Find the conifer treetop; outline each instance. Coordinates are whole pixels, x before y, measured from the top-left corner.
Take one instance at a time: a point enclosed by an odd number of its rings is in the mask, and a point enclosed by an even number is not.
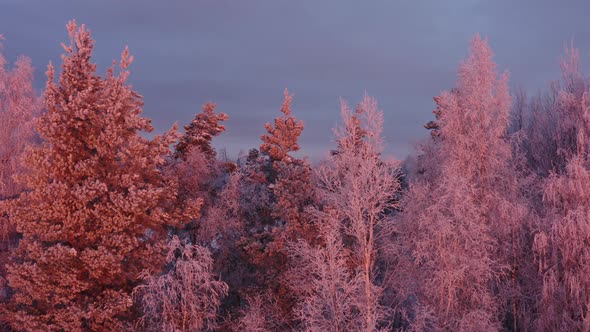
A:
[[[284,101],[281,107],[281,111],[284,115],[276,118],[274,122],[274,126],[269,123],[264,124],[268,133],[261,136],[263,143],[260,147],[261,152],[266,154],[275,161],[284,160],[290,152],[298,151],[300,147],[297,141],[304,127],[303,121],[297,121],[291,114],[292,94],[291,96],[286,88],[284,91]]]

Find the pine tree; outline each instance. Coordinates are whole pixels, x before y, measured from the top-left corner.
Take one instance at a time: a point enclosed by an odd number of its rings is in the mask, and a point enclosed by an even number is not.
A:
[[[185,134],[176,146],[176,155],[179,157],[186,155],[192,147],[196,147],[209,159],[215,158],[216,153],[211,144],[212,138],[225,131],[225,126],[220,123],[226,121],[229,117],[224,113],[215,113],[216,104],[212,103],[207,103],[202,107],[202,112],[196,115],[194,119],[189,125],[185,126]]]
[[[229,162],[223,163],[217,160],[215,150],[211,145],[213,138],[225,131],[225,126],[221,123],[229,118],[225,113],[215,113],[216,104],[206,103],[201,111],[189,125],[185,126],[185,133],[176,145],[173,155],[166,167],[166,171],[169,176],[176,178],[179,184],[179,202],[186,201],[200,201],[202,205],[202,216],[206,214],[209,208],[217,198],[218,193],[222,188],[227,171],[235,168],[229,166]],[[194,244],[200,236],[202,220],[194,220],[185,226]]]
[[[261,136],[263,143],[260,147],[261,152],[268,155],[272,161],[278,161],[290,158],[292,158],[288,153],[298,151],[300,148],[298,143],[298,139],[303,129],[303,121],[297,121],[291,114],[291,109],[292,96],[289,94],[287,89],[284,90],[284,101],[280,111],[285,115],[275,119],[274,126],[268,123],[264,124],[268,133]]]
[[[74,20],[67,24],[71,43],[64,46],[63,64],[58,83],[54,83],[54,67],[49,64],[45,100],[46,113],[42,116],[37,129],[44,141],[42,145],[26,155],[25,162],[32,172],[25,177],[25,184],[32,190],[21,195],[11,208],[10,217],[23,237],[8,269],[8,282],[14,293],[4,310],[13,329],[32,331],[88,331],[125,330],[134,317],[131,291],[138,284],[139,273],[146,269],[157,271],[162,269],[166,251],[166,236],[168,228],[196,215],[198,205],[182,210],[175,207],[177,184],[163,176],[161,168],[176,137],[173,131],[150,141],[139,135],[141,131],[151,132],[150,120],[140,117],[142,104],[141,97],[125,82],[129,74],[127,68],[133,59],[126,48],[122,55],[119,74],[111,67],[104,78],[96,75],[96,65],[90,62],[94,42],[83,24],[79,29]]]
[[[285,89],[283,103],[280,110],[283,115],[276,118],[273,126],[269,123],[265,124],[267,134],[261,136],[262,142],[259,150],[252,150],[244,169],[244,183],[242,190],[244,219],[247,233],[240,242],[255,272],[253,287],[268,289],[284,315],[290,313],[293,302],[290,292],[282,280],[282,275],[287,271],[287,245],[289,241],[310,232],[304,210],[311,194],[311,168],[306,160],[296,158],[290,154],[299,150],[298,140],[303,128],[303,121],[298,121],[291,114],[292,97]]]

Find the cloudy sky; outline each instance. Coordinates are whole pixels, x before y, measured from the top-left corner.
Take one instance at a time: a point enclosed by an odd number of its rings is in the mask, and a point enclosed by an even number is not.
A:
[[[131,71],[130,83],[145,97],[144,115],[152,119],[157,132],[161,133],[177,121],[181,125],[188,123],[207,100],[218,103],[217,110],[230,114],[226,133],[216,141],[216,147],[226,147],[231,156],[259,145],[259,137],[264,131],[263,124],[278,115],[284,87],[294,94],[293,113],[306,123],[301,142],[303,154],[319,160],[333,145],[331,128],[338,123],[340,96],[355,105],[366,91],[377,98],[385,115],[385,133],[388,144],[387,152],[399,158],[404,158],[427,133],[421,126],[432,118],[433,96],[454,85],[458,63],[465,57],[469,40],[476,32],[488,37],[500,69],[511,71],[511,87],[521,86],[533,93],[546,86],[548,80],[558,78],[559,58],[566,43],[572,39],[581,51],[583,65],[587,64],[590,54],[590,28],[587,21],[590,5],[587,1],[498,1],[457,0],[449,1],[390,0],[355,1],[217,0],[152,1],[143,0],[61,1],[0,0],[0,34],[4,34],[4,53],[12,62],[20,53],[30,56],[36,69],[36,87],[43,88],[45,68],[48,62],[60,63],[61,43],[67,40],[66,22],[73,18],[89,27],[96,42],[94,59],[102,73],[127,45],[135,58]]]

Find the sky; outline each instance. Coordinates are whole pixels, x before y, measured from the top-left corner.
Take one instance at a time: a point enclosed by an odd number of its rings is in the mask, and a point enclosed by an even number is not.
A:
[[[314,160],[322,159],[334,145],[331,128],[339,123],[341,97],[352,106],[359,102],[365,92],[377,98],[384,113],[384,133],[387,144],[386,153],[400,160],[412,152],[420,141],[429,136],[423,125],[433,118],[432,111],[435,107],[432,97],[454,86],[459,63],[466,56],[469,40],[477,33],[488,38],[500,70],[509,70],[511,87],[522,87],[532,95],[547,86],[548,81],[559,78],[559,60],[565,45],[572,41],[580,49],[582,67],[587,64],[590,53],[590,29],[586,21],[590,3],[586,1],[502,0],[488,1],[466,0],[441,1],[395,0],[346,1],[226,0],[163,1],[137,0],[67,1],[63,0],[0,0],[0,34],[4,34],[3,53],[12,62],[21,54],[30,56],[36,69],[35,86],[41,90],[45,84],[44,72],[49,61],[60,65],[61,43],[68,40],[65,24],[71,19],[87,26],[96,40],[94,58],[102,75],[127,45],[134,56],[129,82],[145,98],[144,116],[152,119],[156,134],[164,132],[176,122],[181,126],[188,124],[206,101],[217,102],[217,111],[229,114],[225,133],[214,141],[217,148],[226,148],[231,158],[259,146],[265,123],[278,117],[285,87],[294,95],[292,113],[305,123],[299,156],[307,156]]]

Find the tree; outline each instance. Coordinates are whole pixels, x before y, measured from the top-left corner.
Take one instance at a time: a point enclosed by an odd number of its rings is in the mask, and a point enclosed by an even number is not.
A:
[[[223,132],[226,128],[221,123],[229,118],[225,113],[214,113],[216,105],[212,103],[206,103],[201,111],[189,125],[185,126],[185,133],[175,147],[174,153],[166,167],[166,173],[177,180],[179,184],[179,202],[201,201],[202,206],[201,217],[204,216],[222,188],[223,180],[226,176],[226,170],[230,170],[234,167],[228,167],[228,163],[223,164],[216,159],[216,152],[211,143],[213,138]],[[193,243],[200,237],[201,220],[193,220],[185,225]]]
[[[16,196],[23,190],[23,185],[17,182],[13,177],[21,170],[20,157],[25,150],[25,146],[34,142],[35,136],[32,124],[35,117],[39,114],[40,104],[33,88],[33,69],[29,58],[22,56],[18,58],[13,69],[8,71],[5,67],[7,61],[0,53],[0,121],[2,125],[0,129],[0,160],[0,200]]]
[[[140,302],[144,313],[138,324],[144,331],[185,331],[208,330],[216,327],[217,310],[221,303],[221,299],[228,294],[228,287],[224,282],[215,280],[213,273],[213,260],[210,253],[206,248],[196,245],[191,245],[186,241],[182,241],[175,235],[169,244],[169,250],[166,261],[173,266],[165,274],[158,276],[151,275],[146,271],[142,274],[145,284],[135,288],[133,294]]]
[[[561,73],[561,80],[552,81],[549,85],[548,91],[540,94],[531,99],[528,106],[526,124],[524,131],[526,139],[524,145],[527,159],[530,166],[541,178],[547,178],[551,172],[564,172],[568,161],[578,153],[577,147],[581,141],[585,140],[589,133],[584,131],[584,113],[579,110],[581,99],[590,86],[588,79],[580,71],[580,57],[579,52],[572,44],[565,49],[565,54],[560,61]],[[548,137],[554,138],[549,140]]]
[[[230,289],[216,299],[215,310],[210,306],[210,315],[216,314],[217,307],[221,306],[220,311],[232,310],[231,306],[240,301],[235,298],[242,285],[242,277],[245,264],[239,261],[241,257],[236,243],[243,233],[243,222],[239,209],[239,191],[242,174],[237,170],[235,163],[216,159],[217,154],[211,143],[214,137],[219,135],[226,129],[222,123],[229,118],[225,113],[215,113],[215,104],[206,103],[203,109],[185,129],[185,133],[181,138],[165,168],[166,174],[179,182],[178,206],[197,203],[201,204],[200,215],[186,224],[184,228],[176,232],[181,238],[186,238],[201,251],[207,251],[212,261],[207,273],[218,275]],[[166,291],[167,287],[176,287],[182,285],[189,287],[186,280],[200,280],[200,275],[189,276],[188,273],[198,273],[194,269],[180,273],[173,267],[180,263],[168,262],[173,268],[160,277],[149,279],[149,288],[142,288],[150,294],[149,301],[143,301],[144,307],[149,308],[150,314],[144,316],[143,322],[158,321],[157,326],[168,326],[168,328],[183,326],[194,326],[188,329],[204,328],[196,306],[193,313],[186,313],[186,317],[195,316],[195,321],[188,325],[175,322],[173,312],[166,312],[167,308],[172,308],[175,296],[180,299],[184,296],[190,301],[213,302],[213,297],[201,299],[200,295],[191,297],[180,292],[172,294]],[[175,309],[186,312],[190,309],[177,307]],[[215,322],[211,320],[206,324],[211,328]],[[156,296],[163,296],[162,300],[157,300]]]
[[[590,133],[590,125],[587,124],[590,120],[590,114],[588,109],[587,92],[590,86],[589,81],[582,76],[579,67],[579,51],[571,45],[570,48],[565,50],[565,56],[561,61],[562,81],[561,88],[557,97],[558,125],[557,135],[558,149],[558,155],[561,159],[561,167],[557,170],[563,170],[570,159],[573,157],[587,152],[587,143]]]
[[[269,161],[272,162],[272,171],[270,187],[275,198],[272,215],[285,224],[284,240],[294,240],[299,237],[308,235],[312,232],[311,225],[307,222],[304,208],[310,203],[312,195],[311,168],[307,160],[293,157],[290,153],[300,150],[298,139],[302,132],[304,126],[302,121],[297,121],[291,114],[292,97],[285,88],[284,95],[284,101],[280,111],[285,115],[275,119],[274,125],[265,124],[268,133],[261,136],[263,143],[260,147],[260,151],[269,157]]]
[[[590,184],[590,161],[588,157],[590,150],[590,99],[588,93],[588,80],[582,76],[578,67],[579,53],[573,47],[566,51],[566,58],[562,60],[563,80],[558,94],[557,107],[559,118],[556,139],[559,148],[554,160],[556,165],[543,184],[543,198],[545,217],[535,237],[534,247],[539,269],[543,282],[539,312],[536,328],[540,330],[576,330],[585,331],[590,329],[590,281],[588,277],[590,270],[588,245],[590,244],[590,196],[587,189]]]
[[[9,200],[16,198],[25,190],[24,186],[16,181],[16,177],[22,174],[24,170],[21,163],[21,158],[27,145],[32,145],[36,143],[36,138],[33,128],[34,118],[40,114],[40,101],[33,88],[33,69],[29,58],[20,55],[12,69],[5,68],[7,61],[0,52],[0,124],[0,183],[0,300],[5,301],[10,291],[6,281],[6,264],[12,251],[16,245],[19,237],[14,224],[10,222],[4,208]]]
[[[285,317],[280,314],[280,309],[275,298],[269,290],[264,292],[245,297],[248,306],[240,311],[240,317],[236,322],[232,329],[234,331],[242,331],[263,332],[278,331],[286,329]]]
[[[291,244],[289,253],[291,258],[287,281],[299,300],[294,309],[296,319],[301,322],[302,329],[308,331],[343,331],[359,329],[363,326],[358,314],[357,299],[360,279],[354,277],[349,268],[350,252],[345,248],[341,233],[342,229],[341,221],[335,210],[317,212],[320,244],[312,244],[302,239]]]
[[[15,176],[22,172],[21,158],[26,146],[35,143],[35,134],[32,126],[34,118],[40,114],[40,105],[39,100],[33,88],[33,69],[29,58],[22,56],[18,58],[12,71],[5,68],[7,61],[0,52],[0,123],[3,123],[0,127],[0,202],[16,197],[24,190],[24,186],[16,181]],[[0,211],[0,238],[2,251],[15,244],[15,232],[14,225],[10,224],[4,214]]]
[[[244,227],[245,223],[241,208],[240,190],[242,185],[243,175],[239,170],[226,175],[223,186],[218,190],[215,197],[210,204],[204,206],[202,216],[198,221],[198,231],[194,240],[200,245],[205,246],[210,250],[214,261],[212,271],[229,286],[229,291],[222,304],[221,311],[229,315],[236,313],[245,289],[248,284],[249,265],[239,244],[240,239],[244,236],[245,231]]]
[[[587,276],[590,269],[588,262],[590,255],[588,248],[590,241],[590,236],[588,220],[590,216],[589,195],[585,189],[590,183],[590,166],[586,157],[574,156],[568,163],[564,174],[552,174],[547,181],[544,194],[544,199],[549,208],[548,223],[535,237],[535,248],[540,271],[543,281],[542,295],[539,314],[537,322],[537,328],[544,331],[555,330],[587,330],[590,326],[590,283]]]
[[[520,327],[521,314],[517,307],[521,303],[520,276],[526,244],[522,238],[524,219],[528,212],[520,195],[520,187],[515,170],[511,166],[512,152],[507,133],[511,100],[508,92],[507,73],[498,78],[487,41],[476,36],[472,41],[468,58],[461,64],[456,89],[450,92],[444,92],[435,99],[440,109],[440,141],[428,165],[439,168],[432,180],[414,182],[406,197],[400,222],[402,246],[409,249],[408,256],[415,263],[414,274],[406,285],[417,292],[415,320],[420,322],[422,314],[431,317],[430,325],[435,329],[456,330],[496,330],[504,323],[514,327]]]
[[[274,126],[268,123],[264,125],[268,133],[261,136],[262,142],[260,148],[261,154],[256,150],[252,150],[244,169],[244,179],[242,189],[242,204],[247,233],[240,242],[254,270],[256,288],[268,289],[284,314],[290,314],[293,300],[287,286],[281,282],[281,276],[286,272],[288,259],[287,244],[298,236],[309,234],[310,229],[306,219],[304,208],[310,201],[311,191],[311,168],[306,160],[294,158],[291,153],[299,150],[298,139],[303,129],[303,122],[297,120],[291,114],[292,96],[285,90],[283,103],[280,110],[283,115],[275,119]]]
[[[182,210],[176,207],[177,183],[163,176],[161,169],[176,137],[173,131],[149,141],[140,135],[141,131],[151,132],[150,120],[140,117],[142,104],[141,97],[125,82],[129,74],[127,68],[133,59],[126,48],[122,54],[118,74],[111,67],[104,78],[96,75],[96,65],[90,62],[94,42],[83,24],[79,29],[74,20],[67,24],[71,43],[64,46],[63,64],[58,84],[54,82],[54,67],[49,64],[45,97],[46,112],[41,118],[37,129],[44,141],[40,147],[31,150],[25,157],[26,164],[31,170],[24,179],[30,191],[22,194],[10,208],[9,217],[23,237],[8,268],[8,282],[14,293],[4,310],[13,328],[17,330],[49,330],[86,331],[125,330],[133,318],[131,291],[139,282],[139,273],[146,269],[158,271],[162,268],[165,255],[167,230],[198,214],[198,203]]]
[[[336,218],[337,222],[329,224],[334,230],[322,230],[325,246],[330,245],[334,256],[326,258],[326,264],[333,264],[333,270],[324,276],[321,272],[312,274],[311,283],[317,289],[303,300],[309,304],[313,303],[317,307],[309,308],[309,319],[319,320],[318,315],[325,315],[321,308],[323,294],[331,294],[336,297],[335,291],[321,288],[338,282],[342,288],[341,294],[352,301],[349,305],[355,306],[358,314],[352,318],[349,309],[332,311],[341,312],[337,324],[349,324],[345,329],[375,330],[386,315],[385,307],[380,303],[382,288],[378,281],[380,277],[377,262],[383,254],[384,242],[392,230],[392,219],[388,216],[397,206],[395,196],[400,187],[398,176],[399,163],[382,161],[381,156],[383,146],[382,131],[382,112],[378,109],[376,100],[366,95],[353,114],[346,104],[342,102],[342,113],[343,125],[335,130],[338,149],[331,154],[327,162],[317,169],[315,177],[318,205],[314,214],[324,215],[319,222]],[[344,284],[342,273],[336,271],[342,268],[343,254],[337,237],[331,232],[342,230],[345,247],[350,253],[350,261],[347,272],[351,278]],[[317,259],[323,259],[322,253],[329,247],[320,248],[314,253],[319,255]],[[349,288],[351,282],[355,285],[355,296],[351,296]],[[323,229],[328,225],[321,225],[319,229]],[[307,323],[316,324],[308,320]]]
[[[311,240],[316,232],[314,225],[310,222],[309,217],[304,209],[312,203],[314,197],[312,178],[312,170],[311,166],[307,160],[297,159],[293,159],[289,161],[279,161],[274,163],[275,169],[277,173],[277,178],[271,189],[276,201],[273,207],[272,215],[279,220],[285,223],[285,229],[282,241],[295,241],[299,239]]]
[[[226,121],[229,117],[224,113],[215,113],[214,111],[217,104],[211,103],[206,103],[203,107],[201,113],[197,114],[192,122],[187,126],[185,126],[185,134],[176,146],[176,155],[180,157],[186,154],[192,147],[196,147],[209,159],[215,159],[216,153],[212,147],[211,142],[213,138],[225,131],[225,126],[220,123]]]
[[[284,101],[280,110],[285,115],[275,119],[274,123],[274,127],[270,124],[266,122],[265,127],[268,133],[261,136],[263,143],[260,147],[261,152],[268,155],[273,161],[278,161],[283,160],[286,158],[292,158],[288,153],[298,151],[300,148],[298,143],[298,139],[303,129],[303,121],[297,121],[291,114],[290,107],[291,109],[292,96],[289,94],[287,89],[284,90]]]

